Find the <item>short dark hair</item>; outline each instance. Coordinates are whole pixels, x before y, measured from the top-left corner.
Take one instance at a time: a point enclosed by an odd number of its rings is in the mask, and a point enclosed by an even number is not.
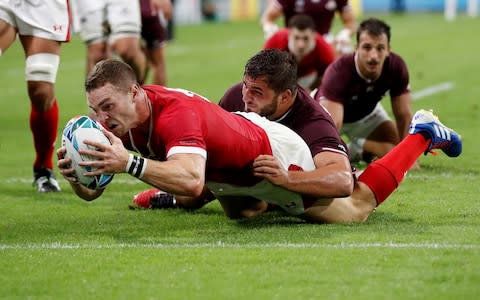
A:
[[[135,73],[131,67],[127,64],[119,60],[113,59],[107,59],[99,62],[95,65],[93,69],[88,76],[85,82],[85,88],[87,92],[101,87],[109,83],[118,89],[128,91],[130,86],[137,83]]]
[[[311,16],[304,14],[296,14],[289,20],[288,24],[288,28],[295,28],[302,31],[307,29],[311,29],[312,31],[316,31],[316,29],[314,21]]]
[[[379,36],[382,34],[386,34],[388,42],[389,43],[390,43],[391,35],[390,26],[383,21],[379,19],[374,18],[370,18],[361,22],[358,28],[356,35],[357,43],[359,43],[360,34],[365,31],[369,34],[375,36]]]
[[[254,79],[261,77],[265,77],[268,86],[273,89],[277,93],[281,93],[289,88],[295,94],[297,87],[297,63],[293,55],[285,51],[277,49],[264,49],[259,52],[249,59],[246,64],[244,74]]]

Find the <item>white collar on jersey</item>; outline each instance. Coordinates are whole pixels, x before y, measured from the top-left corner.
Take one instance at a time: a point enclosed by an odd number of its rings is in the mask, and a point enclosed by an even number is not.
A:
[[[283,119],[287,118],[286,117],[291,111],[293,107],[293,104],[292,107],[285,113],[280,117],[277,119],[272,121],[279,123],[277,122],[281,122]]]
[[[364,77],[361,72],[358,66],[357,60],[358,58],[357,59],[358,54],[359,53],[355,52],[354,57],[354,63],[357,74],[368,83],[369,83],[369,84],[373,82],[374,80],[369,79]]]

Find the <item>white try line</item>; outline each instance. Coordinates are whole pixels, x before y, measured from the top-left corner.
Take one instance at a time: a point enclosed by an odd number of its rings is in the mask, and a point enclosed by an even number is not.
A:
[[[429,96],[446,91],[450,90],[454,88],[454,83],[452,82],[447,82],[435,85],[434,85],[418,91],[412,93],[412,99],[415,100],[419,100],[425,97]]]
[[[221,241],[215,243],[188,243],[184,244],[140,243],[101,244],[78,244],[50,243],[28,244],[0,244],[0,251],[13,250],[46,250],[105,249],[364,249],[375,248],[398,249],[442,249],[465,250],[480,250],[480,244],[459,244],[437,243],[396,243],[392,242],[382,243],[350,243],[328,244],[298,243],[262,243],[245,244],[225,243]]]

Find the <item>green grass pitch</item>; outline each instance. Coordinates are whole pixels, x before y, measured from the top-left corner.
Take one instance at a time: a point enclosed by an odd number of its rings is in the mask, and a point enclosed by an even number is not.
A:
[[[29,108],[24,77],[23,53],[18,42],[0,58],[0,119],[3,128],[0,133],[0,298],[5,299],[477,299],[480,292],[480,193],[479,132],[480,128],[479,41],[476,31],[480,26],[480,20],[461,16],[454,22],[445,22],[441,14],[413,14],[400,16],[380,15],[392,25],[392,49],[404,57],[410,69],[412,91],[417,92],[447,82],[450,89],[414,100],[414,110],[432,107],[444,123],[462,133],[465,151],[458,159],[450,159],[442,154],[420,158],[422,169],[410,172],[398,190],[363,224],[341,225],[311,225],[294,218],[272,213],[251,220],[239,221],[227,220],[216,201],[196,212],[170,211],[132,211],[127,208],[133,195],[147,187],[126,175],[117,175],[102,197],[89,204],[73,195],[65,181],[60,179],[63,191],[57,194],[39,195],[33,191],[31,165],[34,154],[28,122]],[[168,86],[189,89],[217,101],[230,85],[241,80],[244,64],[261,46],[263,38],[258,21],[232,23],[219,23],[177,27],[176,40],[167,46]],[[85,49],[77,37],[64,46],[56,88],[61,112],[60,131],[70,117],[88,112],[83,88]]]

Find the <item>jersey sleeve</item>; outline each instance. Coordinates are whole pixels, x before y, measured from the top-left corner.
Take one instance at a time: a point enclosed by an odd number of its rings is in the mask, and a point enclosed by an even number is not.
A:
[[[410,92],[409,85],[409,73],[406,64],[403,59],[399,56],[394,56],[391,62],[392,72],[390,73],[395,74],[392,86],[390,90],[390,97],[393,98],[401,95],[405,93]]]
[[[311,152],[312,156],[313,157],[319,153],[327,151],[333,152],[337,153],[342,154],[348,157],[348,151],[346,146],[342,139],[339,136],[336,128],[332,125],[325,121],[321,121],[315,122],[311,122],[302,129],[301,136],[306,140]],[[318,134],[318,132],[322,132],[322,134]]]

